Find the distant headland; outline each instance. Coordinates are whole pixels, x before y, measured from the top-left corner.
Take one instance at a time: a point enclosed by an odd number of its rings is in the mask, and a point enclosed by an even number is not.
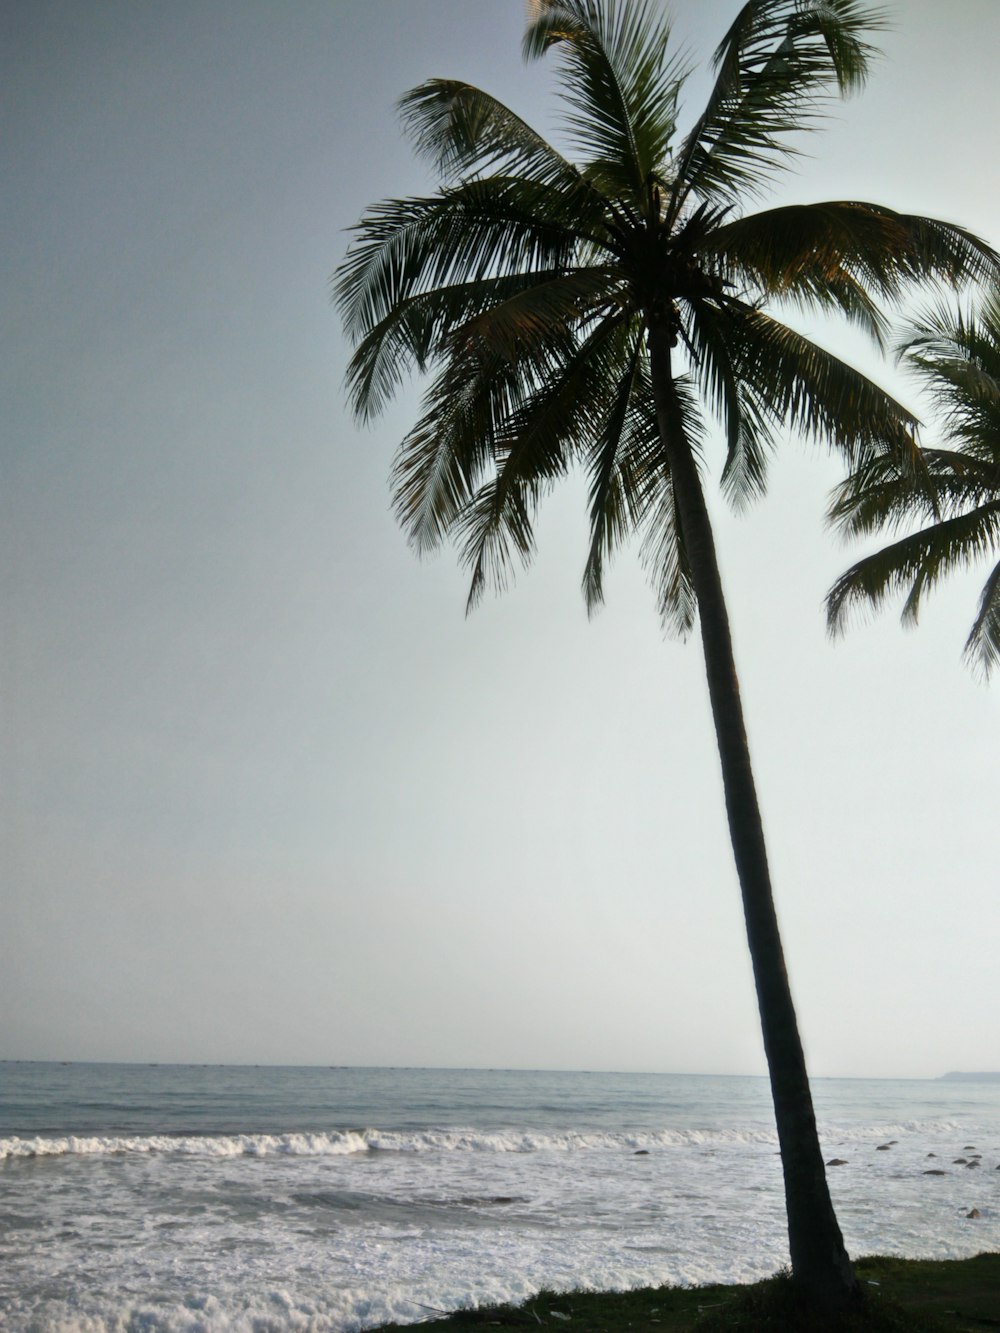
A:
[[[951,1071],[940,1076],[939,1081],[1000,1081],[1000,1071],[983,1071],[975,1072]]]

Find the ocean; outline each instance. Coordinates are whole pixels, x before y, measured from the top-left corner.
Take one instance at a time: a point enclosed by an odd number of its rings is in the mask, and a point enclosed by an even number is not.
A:
[[[539,1290],[746,1281],[770,1274],[787,1262],[780,1166],[767,1083],[763,1078],[486,1070],[152,1066],[0,1062],[0,1330],[16,1333],[281,1333],[285,1330],[348,1333],[386,1321],[415,1322],[438,1310],[528,1297]],[[844,1162],[828,1170],[836,1207],[850,1252],[955,1258],[1000,1248],[1000,1082],[817,1080],[814,1091],[825,1156]]]

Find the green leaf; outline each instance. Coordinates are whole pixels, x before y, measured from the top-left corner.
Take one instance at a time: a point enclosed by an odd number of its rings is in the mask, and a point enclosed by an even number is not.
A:
[[[691,192],[703,198],[728,203],[754,195],[797,155],[789,137],[816,124],[824,95],[852,93],[863,85],[874,50],[862,35],[883,25],[882,11],[850,0],[748,0],[715,53],[716,81],[705,110],[681,146],[675,169],[675,188],[671,212],[677,214]]]
[[[536,58],[555,46],[562,57],[561,78],[571,134],[586,158],[586,175],[606,194],[627,202],[638,212],[647,215],[651,207],[651,186],[661,178],[675,126],[677,102],[684,71],[681,64],[667,58],[670,30],[658,7],[645,0],[605,0],[535,0],[524,43],[525,58]]]

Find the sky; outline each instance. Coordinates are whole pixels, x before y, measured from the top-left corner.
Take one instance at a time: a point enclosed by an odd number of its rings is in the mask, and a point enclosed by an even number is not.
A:
[[[434,188],[398,131],[395,99],[430,76],[460,77],[484,87],[556,137],[555,61],[521,63],[522,0],[176,0],[12,0],[0,14],[2,664],[0,1058],[536,1067],[756,1074],[764,1064],[698,642],[665,640],[635,552],[618,556],[601,613],[589,621],[579,589],[587,543],[583,483],[574,478],[542,508],[534,566],[466,619],[466,581],[452,550],[418,560],[391,517],[387,478],[394,450],[419,408],[416,383],[371,427],[353,423],[342,386],[348,352],[328,282],[368,204]],[[721,450],[707,449],[707,473],[785,948],[810,1070],[817,1076],[921,1076],[998,1066],[1000,998],[997,792],[1000,686],[983,686],[960,660],[984,571],[953,579],[929,601],[917,631],[901,630],[895,608],[828,639],[822,597],[862,548],[846,548],[822,520],[840,465],[821,448],[789,440],[776,458],[767,500],[735,518],[716,495]],[[899,0],[868,90],[834,112],[771,201],[862,198],[959,222],[1000,246],[1000,184],[994,166],[1000,7],[992,0]],[[693,118],[708,88],[704,63],[738,8],[737,0],[673,0],[674,38],[694,66],[683,104]],[[827,344],[929,416],[914,387],[861,342],[830,327]]]

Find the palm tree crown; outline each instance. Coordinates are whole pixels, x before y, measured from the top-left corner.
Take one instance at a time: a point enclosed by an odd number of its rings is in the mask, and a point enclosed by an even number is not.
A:
[[[369,210],[336,283],[348,331],[359,342],[348,375],[349,393],[362,419],[378,413],[410,367],[434,372],[421,418],[400,447],[393,476],[396,511],[419,551],[453,535],[472,574],[470,604],[532,552],[532,521],[538,500],[572,465],[583,464],[589,477],[591,538],[583,581],[589,605],[601,601],[604,562],[625,536],[641,532],[665,622],[686,630],[695,604],[649,386],[648,328],[661,320],[681,350],[691,378],[680,382],[685,423],[693,439],[702,435],[698,396],[716,410],[725,427],[724,489],[739,504],[761,492],[773,430],[783,424],[834,442],[852,463],[875,450],[904,449],[913,419],[880,389],[764,310],[782,304],[841,312],[881,342],[886,326],[875,299],[894,300],[908,281],[924,276],[980,277],[991,261],[986,248],[960,229],[856,201],[801,205],[738,216],[740,203],[759,192],[793,155],[790,136],[815,119],[819,91],[860,86],[870,52],[859,36],[873,16],[853,0],[776,0],[746,5],[715,54],[718,76],[707,107],[683,138],[676,134],[682,71],[668,56],[669,28],[646,3],[541,0],[525,37],[526,56],[558,48],[575,165],[489,94],[457,81],[433,79],[402,98],[403,121],[419,150],[433,158],[446,183],[431,197],[388,201]]]
[[[850,609],[862,601],[877,605],[892,592],[906,592],[902,619],[915,623],[924,594],[949,572],[1000,552],[1000,295],[992,294],[977,308],[965,311],[938,304],[909,326],[898,342],[899,358],[929,390],[950,447],[923,449],[920,470],[902,469],[889,457],[872,459],[852,474],[837,491],[831,511],[834,522],[851,536],[896,530],[915,521],[925,525],[858,562],[837,581],[827,601],[831,628],[840,629]],[[987,677],[1000,663],[1000,563],[996,563],[985,581],[978,610],[965,646],[965,655]]]
[[[832,1307],[854,1302],[859,1292],[832,1208],[779,934],[724,599],[699,466],[709,436],[705,410],[719,419],[725,444],[722,486],[737,505],[761,494],[771,444],[780,427],[830,442],[854,465],[881,454],[905,461],[912,453],[913,417],[883,390],[777,318],[781,306],[842,314],[881,344],[887,333],[882,308],[919,280],[975,280],[996,272],[997,256],[963,229],[855,200],[743,211],[794,157],[794,133],[814,124],[823,94],[852,91],[863,83],[871,52],[863,36],[880,18],[857,0],[748,0],[714,54],[715,80],[706,107],[683,134],[678,129],[683,70],[671,56],[669,26],[649,0],[534,0],[523,49],[529,59],[553,49],[559,57],[569,157],[493,97],[463,82],[435,79],[406,94],[401,103],[405,128],[443,177],[436,194],[375,204],[363,219],[335,283],[347,330],[357,345],[347,374],[350,396],[361,419],[379,411],[410,369],[431,374],[420,418],[400,446],[392,475],[396,513],[419,551],[453,537],[471,572],[470,604],[532,553],[534,515],[541,496],[574,467],[584,468],[589,484],[590,542],[583,575],[588,605],[600,603],[605,562],[623,541],[638,533],[665,624],[682,632],[698,622],[774,1102],[786,1195],[793,1276],[816,1301]]]

